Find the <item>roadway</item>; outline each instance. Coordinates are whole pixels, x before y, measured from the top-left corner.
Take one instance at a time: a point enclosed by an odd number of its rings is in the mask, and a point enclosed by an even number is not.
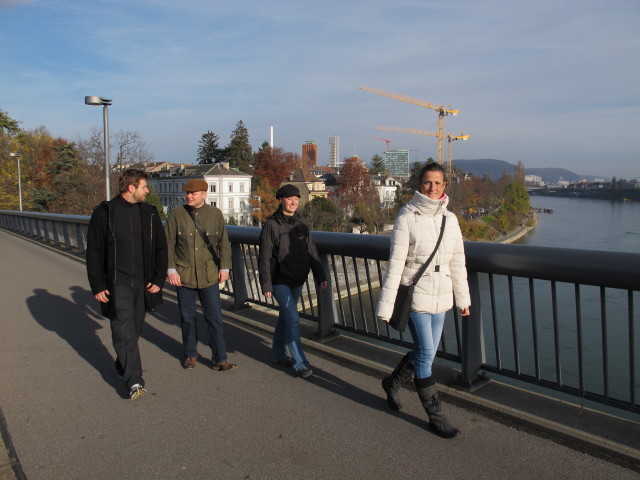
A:
[[[89,291],[83,262],[0,230],[2,308],[0,312],[0,407],[5,448],[0,448],[0,480],[17,478],[38,479],[334,479],[442,478],[453,479],[510,478],[537,479],[638,479],[635,471],[494,420],[475,411],[443,401],[447,414],[463,434],[454,440],[443,440],[426,431],[426,418],[414,392],[403,391],[404,411],[390,412],[382,395],[379,378],[360,368],[353,368],[349,355],[328,357],[318,349],[307,349],[316,375],[307,381],[270,364],[269,328],[256,328],[236,314],[227,314],[226,335],[230,360],[240,366],[232,372],[213,372],[210,367],[208,346],[200,345],[201,358],[196,369],[187,372],[180,367],[181,345],[176,299],[170,292],[163,307],[148,317],[140,344],[148,392],[144,398],[131,402],[114,372],[109,323],[97,314],[97,304]],[[15,458],[11,468],[8,457]]]

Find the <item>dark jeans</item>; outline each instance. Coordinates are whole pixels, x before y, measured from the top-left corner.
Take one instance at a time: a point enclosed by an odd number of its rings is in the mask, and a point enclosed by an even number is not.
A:
[[[212,352],[212,361],[216,364],[227,361],[226,346],[223,334],[223,328],[220,297],[218,283],[211,286],[199,289],[183,287],[177,287],[178,302],[181,318],[182,337],[185,357],[198,357],[197,347],[198,339],[196,324],[196,294],[198,295],[202,308],[206,325],[209,342]]]
[[[111,321],[112,341],[116,354],[116,365],[124,380],[126,386],[129,390],[136,383],[144,386],[140,353],[138,343],[145,317],[144,292],[143,286],[122,286],[116,285],[113,289],[113,294],[116,307],[116,316]]]

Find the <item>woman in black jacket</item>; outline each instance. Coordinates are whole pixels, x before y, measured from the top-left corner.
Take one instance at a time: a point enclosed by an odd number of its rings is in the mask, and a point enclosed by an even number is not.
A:
[[[259,277],[263,293],[268,298],[275,297],[279,307],[278,322],[273,336],[272,353],[274,363],[287,367],[292,366],[300,377],[308,379],[313,373],[303,351],[301,343],[297,305],[305,282],[311,269],[315,279],[321,288],[326,288],[327,282],[317,251],[310,234],[309,226],[297,210],[300,193],[298,188],[290,184],[281,187],[276,193],[276,198],[280,200],[280,207],[267,220],[260,235],[259,268]],[[290,352],[292,358],[287,356],[286,349]]]

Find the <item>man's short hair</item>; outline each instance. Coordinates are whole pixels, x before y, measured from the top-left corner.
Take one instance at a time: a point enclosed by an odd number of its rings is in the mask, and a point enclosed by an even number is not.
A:
[[[138,169],[128,169],[123,172],[119,178],[119,193],[124,193],[128,191],[128,185],[133,185],[136,189],[139,185],[141,180],[143,179],[148,180],[148,175],[145,171]]]

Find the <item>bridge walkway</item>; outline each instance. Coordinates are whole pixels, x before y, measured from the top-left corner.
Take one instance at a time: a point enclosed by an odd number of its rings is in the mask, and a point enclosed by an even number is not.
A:
[[[404,411],[391,413],[386,407],[375,371],[382,365],[387,371],[399,352],[378,348],[378,354],[359,362],[355,357],[372,346],[343,337],[308,350],[315,374],[308,382],[271,364],[269,328],[255,323],[259,309],[227,314],[226,332],[230,360],[240,366],[232,372],[214,372],[209,367],[208,348],[201,344],[199,365],[192,372],[181,369],[181,345],[176,298],[169,292],[164,306],[148,317],[140,343],[148,394],[140,401],[130,401],[115,374],[108,322],[97,314],[97,305],[88,288],[83,262],[0,230],[2,308],[0,312],[0,408],[4,445],[0,459],[0,479],[179,479],[270,479],[505,478],[549,479],[553,478],[636,479],[637,472],[486,416],[473,409],[445,401],[446,412],[463,433],[458,439],[444,440],[427,432],[425,416],[413,392],[403,391]],[[362,345],[340,355],[341,344]]]

